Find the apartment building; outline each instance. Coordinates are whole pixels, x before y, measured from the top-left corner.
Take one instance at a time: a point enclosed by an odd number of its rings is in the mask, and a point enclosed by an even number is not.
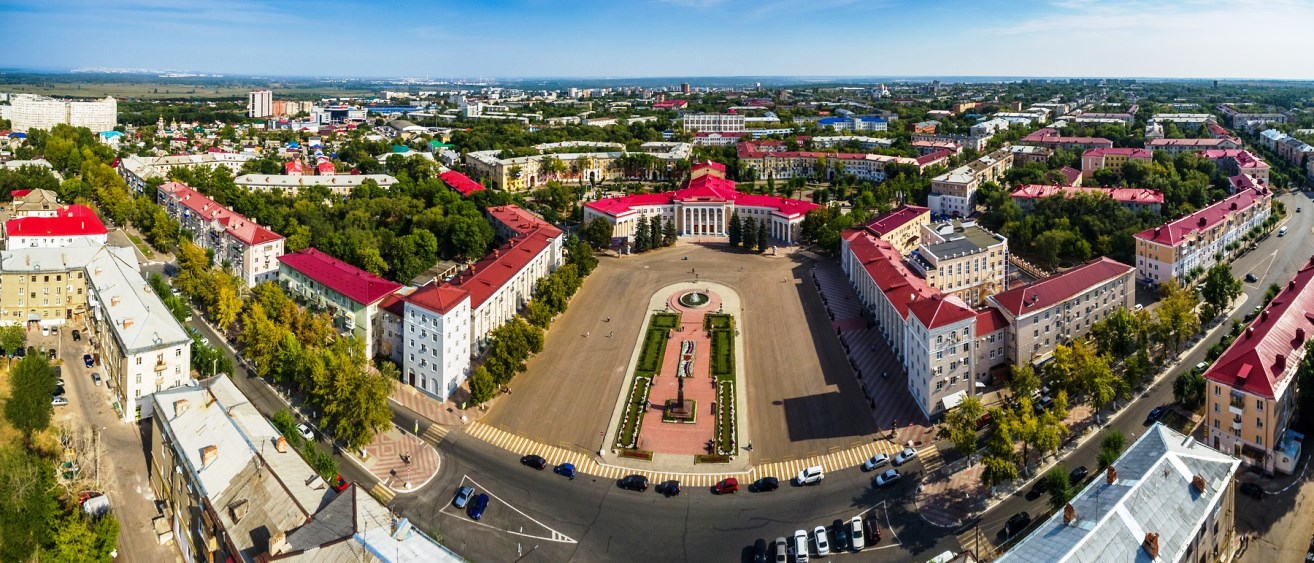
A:
[[[129,155],[119,159],[117,171],[136,192],[140,193],[149,180],[156,178],[168,178],[170,171],[176,168],[204,167],[209,169],[226,168],[233,175],[237,175],[246,162],[257,158],[255,154],[223,152],[206,152],[201,154],[148,157]]]
[[[10,106],[8,114],[12,130],[16,132],[26,132],[39,129],[48,130],[59,124],[67,124],[73,127],[85,127],[96,133],[112,130],[117,126],[117,101],[112,97],[91,101],[65,100],[30,94],[11,94],[9,98]]]
[[[384,174],[338,175],[326,176],[293,174],[287,175],[247,174],[235,178],[234,183],[239,187],[251,191],[272,192],[295,196],[303,188],[314,186],[322,186],[328,189],[331,194],[338,197],[347,197],[358,187],[366,181],[372,181],[381,188],[388,189],[397,183],[396,177]]]
[[[1108,169],[1118,172],[1128,162],[1136,161],[1148,165],[1153,163],[1153,156],[1151,150],[1134,148],[1101,148],[1084,150],[1081,158],[1082,164],[1082,173],[1084,178],[1092,178],[1097,170]]]
[[[1309,313],[1314,307],[1314,260],[1312,257],[1206,371],[1205,443],[1239,458],[1244,465],[1260,468],[1267,473],[1292,473],[1300,456],[1301,437],[1290,430],[1297,404],[1297,370],[1304,359],[1306,340],[1314,335],[1314,322]]]
[[[239,214],[181,183],[170,182],[157,187],[157,202],[170,217],[178,221],[185,232],[190,232],[194,243],[201,248],[214,251],[214,262],[221,266],[226,264],[229,272],[239,277],[248,288],[266,281],[277,281],[279,266],[278,257],[284,254],[285,238]]]
[[[225,374],[194,385],[163,391],[153,397],[154,417],[149,439],[150,485],[154,498],[162,502],[179,560],[190,562],[224,561],[238,563],[336,561],[380,562],[399,561],[459,561],[463,560],[389,510],[355,484],[337,493],[289,445],[287,438],[266,420]]]
[[[981,183],[988,181],[997,182],[1005,172],[1013,167],[1013,154],[1008,148],[1002,148],[969,163],[933,178],[931,184],[931,192],[928,198],[928,206],[933,214],[960,217],[970,216],[975,210],[975,192]]]
[[[57,217],[63,205],[58,200],[57,193],[47,190],[35,189],[33,190],[16,190],[10,193],[13,197],[9,210],[12,217],[18,218],[27,217]]]
[[[894,140],[890,138],[885,138],[851,135],[833,135],[829,136],[813,136],[810,140],[813,147],[819,149],[825,149],[832,148],[847,143],[856,143],[861,149],[866,150],[885,148],[890,148],[893,144]]]
[[[506,242],[492,253],[446,282],[426,285],[403,297],[403,348],[402,373],[407,383],[440,400],[446,400],[470,374],[470,360],[487,346],[490,333],[516,316],[532,297],[537,283],[563,264],[564,235],[560,229],[516,206],[489,208],[490,219]]]
[[[1006,238],[981,227],[973,221],[954,220],[924,225],[921,230],[921,243],[908,255],[908,262],[914,271],[923,276],[928,284],[944,294],[955,296],[970,306],[982,306],[987,296],[1007,288],[1008,251]]]
[[[190,349],[192,341],[142,277],[132,248],[76,245],[62,248],[21,248],[0,252],[0,324],[37,324],[43,326],[71,325],[85,329],[99,348],[95,351],[102,361],[101,370],[122,409],[122,420],[132,421],[151,416],[150,397],[152,393],[186,384],[190,381]]]
[[[264,118],[274,116],[274,111],[272,91],[268,90],[260,90],[248,92],[248,109],[247,113],[249,118]]]
[[[999,293],[987,298],[988,303],[1001,312],[1011,328],[1007,345],[1008,359],[1015,364],[1030,362],[1037,365],[1049,359],[1057,345],[1085,336],[1093,324],[1121,308],[1132,309],[1135,304],[1135,268],[1105,257],[1101,257],[1031,284]]]
[[[1201,152],[1200,156],[1212,161],[1229,176],[1244,175],[1259,180],[1264,183],[1269,182],[1270,166],[1257,156],[1244,149],[1232,149],[1230,150],[1206,150]]]
[[[744,132],[746,128],[746,120],[744,115],[732,114],[686,114],[680,118],[682,129],[688,132],[701,133],[705,132],[728,133]]]
[[[933,133],[914,132],[911,137],[911,142],[949,143],[957,146],[964,150],[970,148],[979,152],[983,152],[986,148],[991,137],[990,135],[972,135],[938,134]]]
[[[1235,561],[1235,475],[1240,463],[1230,456],[1202,444],[1157,422],[1102,472],[1098,474],[1067,503],[996,560],[1002,563],[1059,563],[1101,561],[1153,561],[1172,562]]]
[[[1242,148],[1240,140],[1233,137],[1222,137],[1218,138],[1193,138],[1189,139],[1163,138],[1149,139],[1145,144],[1145,148],[1152,151],[1160,151],[1175,156],[1182,153],[1191,153],[1203,151],[1222,150],[1236,150]]]
[[[84,206],[75,204],[57,210],[55,216],[28,216],[11,219],[3,223],[3,235],[6,248],[11,249],[27,247],[58,248],[73,245],[97,246],[106,244],[108,231],[94,211]]]
[[[988,138],[1000,131],[1007,130],[1010,125],[1010,121],[999,117],[995,117],[975,124],[970,127],[970,133],[972,137],[981,137]]]
[[[1095,137],[1071,137],[1061,136],[1058,130],[1051,128],[1043,128],[1035,131],[1022,138],[1018,143],[1044,146],[1054,149],[1083,150],[1097,148],[1113,148],[1113,142],[1107,139]]]
[[[1054,151],[1048,147],[1029,145],[1013,145],[1007,148],[1012,153],[1015,166],[1021,166],[1030,163],[1046,163],[1053,156]]]
[[[922,228],[930,225],[930,208],[904,204],[893,210],[880,215],[867,222],[862,228],[880,240],[889,242],[900,255],[908,255],[921,244],[923,237]]]
[[[813,151],[788,151],[782,141],[752,141],[739,143],[737,150],[741,174],[750,170],[755,178],[780,180],[798,177],[831,179],[839,175],[850,175],[857,178],[880,182],[886,179],[885,168],[892,164],[905,164],[917,167],[919,171],[944,162],[953,153],[944,150],[914,158],[862,153],[837,153]]]
[[[1155,214],[1160,213],[1164,199],[1163,193],[1157,190],[1141,188],[1093,188],[1059,185],[1023,185],[1010,193],[1010,197],[1026,212],[1034,211],[1037,201],[1051,197],[1074,197],[1080,194],[1096,194],[1109,197],[1133,212],[1149,211]]]
[[[1272,193],[1266,188],[1259,187],[1243,190],[1197,211],[1174,220],[1164,225],[1136,233],[1136,266],[1139,280],[1158,285],[1174,279],[1180,280],[1194,268],[1207,269],[1215,263],[1220,255],[1225,259],[1238,249],[1228,249],[1228,245],[1239,240],[1250,230],[1260,226],[1270,214]]]
[[[373,357],[380,328],[380,305],[385,298],[401,288],[401,284],[395,283],[350,265],[311,247],[293,253],[280,255],[276,258],[279,262],[278,281],[287,293],[305,304],[313,311],[327,311],[331,313],[334,327],[343,335],[354,337],[364,342],[366,357]]]
[[[821,126],[840,131],[888,131],[888,123],[886,119],[876,116],[865,116],[849,115],[851,116],[828,117],[820,119],[816,122]]]
[[[677,164],[692,158],[692,144],[672,142],[651,142],[642,144],[638,152],[628,152],[623,144],[616,143],[574,141],[533,146],[541,154],[503,158],[501,150],[476,151],[465,153],[464,159],[468,172],[476,178],[487,178],[492,188],[512,192],[536,189],[549,181],[578,182],[601,182],[631,179],[654,181],[676,178],[683,174]],[[559,162],[565,170],[551,170]]]
[[[1117,124],[1129,127],[1133,125],[1135,120],[1134,115],[1127,113],[1093,112],[1083,112],[1071,118],[1073,122],[1081,124]]]

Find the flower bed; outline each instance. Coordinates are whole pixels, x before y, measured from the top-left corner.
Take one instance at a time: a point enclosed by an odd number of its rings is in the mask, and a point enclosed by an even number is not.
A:
[[[625,407],[615,442],[615,448],[636,448],[638,438],[642,423],[643,409],[648,399],[652,378],[635,375],[630,394]]]
[[[723,464],[728,463],[732,460],[729,456],[723,455],[695,455],[695,464],[707,464],[712,463]]]
[[[623,449],[619,451],[619,456],[623,458],[636,459],[648,461],[651,461],[653,457],[653,452],[645,450],[633,449]]]
[[[737,450],[737,430],[736,425],[735,386],[733,381],[718,381],[717,386],[718,404],[716,423],[716,453],[723,455],[733,455]]]
[[[679,327],[681,316],[677,313],[657,313],[652,315],[650,322],[650,328],[673,329]]]

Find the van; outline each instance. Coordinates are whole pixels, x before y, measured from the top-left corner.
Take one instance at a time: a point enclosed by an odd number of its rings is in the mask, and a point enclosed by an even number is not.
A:
[[[1287,231],[1288,227],[1284,226],[1280,228],[1278,232],[1278,236],[1281,237],[1285,235]]]

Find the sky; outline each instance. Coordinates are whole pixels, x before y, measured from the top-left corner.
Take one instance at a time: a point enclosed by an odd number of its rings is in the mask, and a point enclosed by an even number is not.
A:
[[[1068,76],[1314,79],[1314,47],[1308,39],[1314,26],[1314,0],[396,0],[0,0],[0,20],[7,36],[0,67],[55,70],[92,67],[162,69],[246,75],[467,78],[576,77],[587,78],[733,76]]]

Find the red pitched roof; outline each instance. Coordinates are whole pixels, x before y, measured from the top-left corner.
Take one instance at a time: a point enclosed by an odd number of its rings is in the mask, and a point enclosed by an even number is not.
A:
[[[710,161],[698,162],[691,167],[691,172],[705,168],[709,168],[723,172],[727,171],[725,165],[720,163],[708,160]]]
[[[1142,148],[1092,148],[1083,152],[1083,157],[1090,156],[1124,156],[1131,158],[1145,159],[1147,160],[1152,159],[1152,151]]]
[[[1081,293],[1094,286],[1132,271],[1134,267],[1115,261],[1106,257],[1101,257],[1061,273],[1043,279],[1026,286],[999,293],[989,298],[999,307],[1016,318],[1030,311],[1041,310],[1063,302]]]
[[[924,279],[910,271],[899,254],[888,241],[880,240],[864,230],[854,229],[844,235],[850,242],[849,249],[863,269],[867,272],[899,314],[906,320],[909,314],[915,315],[929,330],[974,317],[975,313],[956,297],[946,297],[937,290],[929,286]]]
[[[328,255],[312,247],[278,257],[279,261],[315,281],[337,292],[358,303],[371,304],[396,291],[403,286],[360,269]]]
[[[471,298],[471,309],[477,309],[543,251],[551,246],[552,242],[560,232],[554,228],[537,228],[525,235],[513,238],[446,284],[468,292]]]
[[[1121,203],[1144,204],[1163,204],[1164,196],[1161,191],[1142,188],[1100,188],[1048,185],[1024,185],[1013,191],[1010,196],[1014,198],[1037,199],[1063,194],[1068,195],[1074,195],[1082,193],[1095,193],[1104,194]]]
[[[932,329],[945,326],[976,317],[976,313],[956,296],[947,296],[937,293],[927,298],[914,301],[909,305],[910,312],[918,318],[927,329]]]
[[[107,230],[94,211],[82,205],[74,204],[59,210],[56,217],[43,217],[31,216],[12,219],[5,223],[5,232],[9,237],[22,236],[29,237],[52,236],[86,236],[107,234]]]
[[[1207,229],[1226,219],[1231,212],[1244,210],[1269,197],[1270,193],[1266,188],[1242,190],[1207,207],[1179,218],[1160,227],[1151,228],[1136,234],[1136,238],[1167,245],[1174,246],[1190,233]]]
[[[918,166],[921,167],[927,166],[940,160],[948,158],[954,154],[951,150],[943,149],[919,157],[915,159]]]
[[[1243,149],[1216,149],[1214,150],[1206,150],[1199,153],[1202,157],[1213,161],[1226,160],[1231,160],[1241,169],[1268,169],[1270,166],[1261,159],[1248,151]]]
[[[1003,329],[1008,326],[1007,320],[1002,313],[992,307],[988,307],[977,311],[976,324],[976,328],[975,332],[977,337],[989,334]]]
[[[1314,336],[1314,283],[1314,257],[1312,257],[1251,324],[1205,372],[1204,378],[1266,398],[1275,400],[1277,391],[1292,373],[1303,352],[1304,341]]]
[[[924,214],[929,214],[929,208],[904,204],[895,209],[879,216],[865,224],[863,228],[879,236],[886,234],[902,226]]]
[[[606,198],[584,204],[590,208],[617,218],[632,211],[635,207],[672,204],[676,202],[695,201],[732,201],[738,206],[769,208],[786,217],[794,217],[803,215],[820,206],[811,202],[774,196],[739,193],[736,189],[734,181],[711,175],[705,175],[692,179],[684,188],[675,191],[656,194],[639,194],[614,198]],[[712,162],[713,167],[721,165]]]
[[[674,100],[669,100],[654,102],[653,107],[655,109],[670,109],[686,107],[688,104],[688,100],[676,99]]]
[[[288,175],[299,175],[304,173],[303,164],[298,160],[292,160],[285,163],[285,173]]]
[[[404,296],[398,293],[391,293],[379,305],[379,310],[384,310],[399,318],[404,317]]]
[[[1052,128],[1041,128],[1022,138],[1019,142],[1026,143],[1033,143],[1067,145],[1093,145],[1105,147],[1113,147],[1113,142],[1107,139],[1095,137],[1066,137],[1060,136],[1058,131]]]
[[[484,186],[465,175],[459,172],[450,170],[439,175],[440,179],[452,189],[464,196],[469,197],[476,192],[484,190]]]
[[[179,182],[169,182],[160,186],[157,190],[175,196],[179,204],[200,216],[216,221],[233,237],[249,246],[261,244],[283,238],[282,236],[217,203],[203,194]]]
[[[407,296],[400,299],[444,316],[463,301],[470,298],[470,292],[453,286],[446,283],[441,284],[431,284],[424,286]]]
[[[1068,185],[1075,186],[1077,182],[1082,176],[1082,172],[1074,168],[1067,166],[1061,168],[1059,172],[1063,174]]]
[[[1233,140],[1224,136],[1223,138],[1160,138],[1152,139],[1147,143],[1147,147],[1154,148],[1168,147],[1173,146],[1208,148],[1217,146]]]
[[[19,190],[14,190],[10,192],[13,199],[16,200],[34,191],[30,189],[21,189]]]
[[[487,211],[492,218],[521,236],[527,235],[536,230],[540,230],[549,237],[554,238],[563,233],[557,227],[524,209],[514,205],[489,207]]]

